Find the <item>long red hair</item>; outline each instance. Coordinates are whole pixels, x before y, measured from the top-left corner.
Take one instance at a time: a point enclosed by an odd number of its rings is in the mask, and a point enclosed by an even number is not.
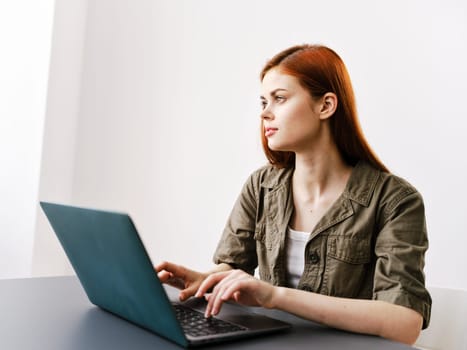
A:
[[[304,88],[314,97],[319,98],[329,91],[337,95],[338,103],[335,113],[330,119],[331,133],[341,155],[349,165],[354,165],[360,160],[364,160],[376,168],[388,173],[389,171],[372,150],[365,138],[358,120],[355,99],[350,77],[342,60],[333,50],[321,45],[299,45],[287,49],[279,53],[267,62],[262,71],[260,77],[262,82],[267,72],[273,68],[279,68],[281,72],[296,77]],[[269,148],[263,129],[262,121],[261,126],[261,134],[263,149],[267,158],[271,164],[280,168],[293,167],[295,160],[295,154],[291,152],[274,151]]]

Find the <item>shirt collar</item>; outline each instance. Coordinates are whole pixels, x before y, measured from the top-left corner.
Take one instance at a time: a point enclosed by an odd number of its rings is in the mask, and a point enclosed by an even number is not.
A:
[[[377,182],[381,172],[373,167],[367,163],[363,161],[359,161],[353,170],[345,188],[343,194],[343,196],[352,200],[364,206],[368,206],[374,191]]]
[[[261,187],[271,189],[278,187],[284,184],[289,184],[293,173],[293,168],[277,168],[270,166],[270,169],[266,176],[264,176],[261,182]]]
[[[380,171],[374,168],[364,161],[359,161],[355,166],[351,174],[343,193],[343,196],[356,202],[364,206],[368,206],[375,188],[378,179],[380,175]],[[261,187],[272,189],[282,185],[289,184],[293,173],[293,168],[287,168],[279,169],[271,167],[270,173],[264,177],[261,183]]]

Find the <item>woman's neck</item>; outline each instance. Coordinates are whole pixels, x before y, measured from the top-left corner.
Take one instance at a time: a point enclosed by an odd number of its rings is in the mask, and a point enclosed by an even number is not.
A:
[[[309,200],[318,200],[327,194],[333,196],[337,193],[341,193],[344,189],[353,167],[346,164],[339,152],[335,149],[330,149],[325,152],[321,152],[313,154],[296,154],[295,161],[295,167],[292,181],[295,190],[297,190]]]

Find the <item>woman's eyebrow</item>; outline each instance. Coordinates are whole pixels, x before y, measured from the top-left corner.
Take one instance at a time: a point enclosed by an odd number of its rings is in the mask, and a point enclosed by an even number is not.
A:
[[[269,95],[272,96],[273,96],[279,91],[287,91],[287,89],[283,88],[278,88],[276,89],[272,91],[271,91]],[[265,99],[265,98],[262,94],[260,97],[261,99]]]

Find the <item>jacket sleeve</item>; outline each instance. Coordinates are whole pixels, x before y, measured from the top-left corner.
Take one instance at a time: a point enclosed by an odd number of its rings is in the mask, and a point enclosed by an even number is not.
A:
[[[257,265],[256,244],[254,238],[256,220],[257,202],[257,191],[255,188],[255,182],[257,182],[257,174],[253,173],[248,179],[244,185],[240,194],[236,201],[229,217],[213,258],[215,264],[226,263],[235,268],[241,269],[251,274],[253,274]]]
[[[374,279],[373,298],[408,307],[420,313],[424,318],[423,328],[427,327],[430,319],[431,303],[431,298],[425,286],[424,265],[424,256],[428,246],[423,198],[415,189],[406,188],[392,194],[384,206],[382,218],[382,227],[376,238],[375,246],[376,262]]]

